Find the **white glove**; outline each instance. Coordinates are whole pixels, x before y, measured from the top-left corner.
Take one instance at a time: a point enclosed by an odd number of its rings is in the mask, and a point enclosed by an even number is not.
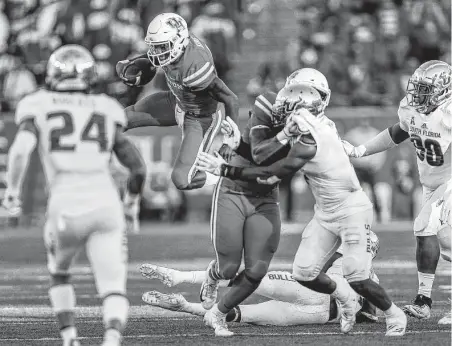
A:
[[[20,202],[19,194],[17,191],[15,192],[11,190],[7,189],[6,189],[2,203],[2,206],[6,209],[10,216],[15,217],[19,217],[22,213],[21,200]]]
[[[281,180],[281,179],[274,175],[266,179],[257,178],[257,182],[260,184],[269,185],[273,185],[280,182]]]
[[[200,171],[208,172],[215,175],[219,176],[221,173],[221,166],[227,163],[221,156],[218,152],[214,152],[214,155],[209,154],[201,151],[198,155],[197,160],[195,164],[195,168]]]
[[[361,145],[357,147],[354,146],[350,143],[348,141],[342,140],[343,147],[346,153],[349,157],[358,158],[362,157],[365,154],[366,150],[365,146],[363,145]]]
[[[127,191],[124,199],[123,205],[127,231],[134,234],[138,234],[140,231],[139,222],[140,200],[140,196],[138,195],[134,196],[129,194]]]
[[[221,131],[223,134],[223,144],[225,144],[232,148],[233,150],[237,149],[240,143],[241,135],[240,131],[236,123],[228,116],[225,120],[222,121],[221,126]]]

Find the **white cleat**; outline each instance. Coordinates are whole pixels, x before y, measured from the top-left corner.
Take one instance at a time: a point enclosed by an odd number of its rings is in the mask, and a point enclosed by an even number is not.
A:
[[[342,304],[338,303],[340,310],[340,325],[342,333],[349,333],[353,328],[356,322],[356,315],[361,308],[362,307],[359,301],[359,297],[357,294],[351,293],[346,303]]]
[[[407,318],[403,310],[398,307],[396,307],[398,311],[396,315],[392,317],[386,318],[386,336],[402,336],[405,334],[407,323]]]
[[[218,309],[217,305],[213,305],[215,306],[210,310],[208,310],[204,316],[204,321],[206,325],[214,329],[216,336],[225,337],[229,337],[234,335],[234,333],[228,330],[228,327],[226,321],[226,314],[221,313]]]
[[[438,322],[439,325],[451,325],[452,323],[452,321],[451,312],[449,312],[444,315]]]
[[[403,310],[407,315],[418,318],[419,319],[429,319],[431,315],[431,310],[432,302],[431,298],[425,296],[421,294],[418,294],[414,300],[412,304],[406,305],[404,306]]]
[[[149,279],[156,279],[160,281],[165,285],[169,287],[172,287],[178,284],[175,279],[176,270],[151,264],[146,263],[141,265],[139,269],[142,275]]]
[[[184,308],[187,303],[186,299],[180,294],[169,294],[161,293],[157,291],[150,291],[142,294],[142,300],[147,304],[153,306],[159,307],[167,310],[176,311],[184,311]]]
[[[71,340],[63,341],[63,346],[81,346],[80,342],[76,339],[69,339]]]
[[[217,261],[213,260],[209,264],[206,271],[206,277],[202,284],[200,292],[200,299],[202,307],[207,310],[210,310],[216,302],[218,294],[218,289],[219,281],[210,278],[209,272],[216,262]]]

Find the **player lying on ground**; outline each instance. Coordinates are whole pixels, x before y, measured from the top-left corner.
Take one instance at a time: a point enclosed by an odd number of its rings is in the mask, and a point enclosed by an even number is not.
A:
[[[321,107],[322,100],[318,92],[314,89],[299,88],[286,86],[288,106],[295,100],[300,100],[301,104],[297,103],[297,109],[290,113],[286,121],[295,121],[301,134],[288,139],[292,147],[287,157],[267,167],[240,167],[227,164],[217,152],[215,156],[204,153],[199,154],[197,167],[228,178],[255,181],[267,184],[274,184],[282,178],[293,174],[302,169],[308,184],[316,200],[315,213],[314,217],[303,232],[302,239],[294,262],[293,277],[301,284],[320,293],[330,294],[342,304],[349,299],[342,295],[339,282],[335,283],[329,276],[321,271],[326,262],[342,243],[343,249],[343,271],[345,277],[353,289],[385,313],[387,327],[386,336],[399,336],[405,334],[407,320],[404,312],[393,303],[383,288],[369,279],[369,270],[366,264],[371,260],[368,243],[373,216],[372,204],[360,186],[354,170],[344,149],[334,123],[325,116]],[[356,320],[354,310],[346,310],[341,317],[341,331],[347,333],[352,329]]]
[[[127,121],[124,110],[117,101],[103,94],[88,94],[96,76],[94,57],[84,48],[76,45],[68,45],[60,48],[51,55],[47,67],[46,76],[47,90],[43,89],[24,97],[17,106],[15,119],[19,128],[9,152],[6,190],[3,205],[12,214],[20,214],[20,197],[22,184],[31,154],[38,145],[50,192],[47,210],[44,237],[47,252],[48,268],[53,286],[49,289],[50,302],[58,319],[64,346],[78,346],[74,312],[76,297],[70,278],[70,267],[78,252],[85,248],[94,276],[98,293],[103,300],[104,346],[120,345],[122,332],[126,325],[129,303],[126,297],[127,261],[127,248],[124,241],[126,227],[124,213],[132,225],[137,225],[139,198],[146,174],[145,165],[137,149],[122,133]],[[108,166],[113,151],[120,162],[131,171],[128,188],[123,205]]]
[[[174,166],[171,178],[177,188],[183,190],[200,188],[206,184],[207,177],[205,172],[197,172],[193,166],[198,152],[208,152],[215,138],[219,132],[221,121],[225,118],[218,108],[218,102],[224,103],[225,115],[235,120],[238,116],[239,105],[237,96],[231,91],[217,75],[211,53],[208,47],[196,37],[188,31],[187,24],[183,18],[176,14],[166,13],[156,16],[149,24],[145,41],[149,46],[148,54],[135,59],[120,61],[117,66],[118,75],[126,84],[134,86],[141,86],[149,82],[153,77],[158,67],[162,68],[170,91],[161,91],[145,97],[126,109],[128,120],[127,129],[148,126],[171,126],[178,125],[182,130],[182,142]],[[207,184],[215,183],[218,179],[210,175],[210,179]]]
[[[411,305],[403,307],[408,314],[421,319],[429,318],[432,304],[431,293],[437,266],[441,252],[450,251],[450,241],[444,241],[445,237],[437,235],[438,228],[428,228],[427,226],[432,210],[432,205],[445,193],[446,185],[452,174],[451,167],[452,115],[452,67],[445,62],[434,60],[423,64],[414,72],[407,85],[406,96],[400,103],[398,111],[399,122],[385,130],[375,137],[362,145],[355,147],[344,141],[344,146],[349,156],[358,158],[375,154],[390,149],[403,142],[409,138],[415,147],[420,179],[423,189],[423,197],[422,208],[414,223],[414,232],[417,241],[416,258],[418,273],[418,293]]]
[[[237,306],[229,312],[226,318],[227,322],[240,322],[261,325],[276,325],[281,326],[311,324],[322,324],[331,321],[338,322],[340,314],[337,302],[328,295],[315,292],[298,284],[292,277],[291,273],[282,271],[272,271],[267,273],[254,293],[272,300],[263,303]],[[149,264],[143,264],[140,268],[142,275],[150,279],[158,279],[170,288],[183,283],[200,284],[205,280],[206,271],[181,271]],[[143,301],[150,305],[174,311],[186,312],[194,315],[203,316],[207,312],[200,303],[188,303],[181,294],[166,294],[154,291],[143,293]],[[338,258],[327,271],[336,281],[341,280],[348,286],[342,274],[341,254],[337,253]],[[360,322],[374,322],[378,320],[375,310],[365,310],[368,304],[363,304],[363,309],[358,312],[357,317]],[[371,236],[371,245],[372,257],[375,258],[379,245],[378,237],[372,231]],[[232,280],[219,281],[222,288],[230,285]],[[378,283],[378,276],[371,269],[371,279]]]

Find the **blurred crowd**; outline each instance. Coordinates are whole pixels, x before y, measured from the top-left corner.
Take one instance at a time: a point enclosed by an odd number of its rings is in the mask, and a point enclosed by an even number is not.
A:
[[[220,74],[225,74],[231,67],[226,55],[220,53],[229,50],[234,45],[236,32],[236,21],[235,13],[241,1],[212,0],[113,0],[0,0],[0,110],[6,111],[14,109],[18,101],[26,94],[33,91],[45,82],[44,73],[47,60],[52,51],[63,44],[80,44],[88,48],[93,54],[97,62],[99,79],[95,91],[108,93],[125,105],[133,103],[139,94],[140,89],[130,89],[118,80],[115,71],[116,62],[125,58],[144,53],[147,48],[144,42],[145,31],[151,19],[161,12],[177,12],[185,18],[194,32],[209,43]]]
[[[324,73],[329,81],[332,95],[330,104],[334,106],[363,106],[374,105],[383,106],[397,104],[403,96],[407,81],[414,69],[427,60],[437,59],[451,62],[451,0],[327,0],[323,1],[311,0],[286,0],[294,9],[297,22],[296,37],[290,40],[280,59],[266,62],[260,66],[257,76],[250,81],[247,90],[250,97],[257,95],[264,87],[278,90],[284,83],[286,77],[293,70],[303,67],[314,67]]]

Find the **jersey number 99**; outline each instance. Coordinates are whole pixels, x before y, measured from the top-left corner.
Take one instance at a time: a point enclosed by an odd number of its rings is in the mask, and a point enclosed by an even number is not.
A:
[[[415,147],[419,160],[423,161],[426,159],[427,163],[431,166],[439,166],[443,165],[444,161],[444,155],[442,151],[441,146],[438,142],[432,139],[427,139],[423,142],[422,137],[415,135],[411,135],[410,139]]]
[[[64,124],[61,127],[55,128],[50,131],[50,151],[75,151],[77,145],[73,144],[63,144],[61,140],[64,136],[69,136],[74,133],[74,122],[71,114],[66,112],[56,112],[47,114],[47,120],[61,118]],[[106,135],[105,117],[102,115],[97,113],[93,113],[84,128],[81,134],[80,141],[85,142],[93,142],[98,143],[100,151],[103,152],[107,151],[108,147],[108,141]],[[96,130],[95,134],[90,133],[95,129]]]

